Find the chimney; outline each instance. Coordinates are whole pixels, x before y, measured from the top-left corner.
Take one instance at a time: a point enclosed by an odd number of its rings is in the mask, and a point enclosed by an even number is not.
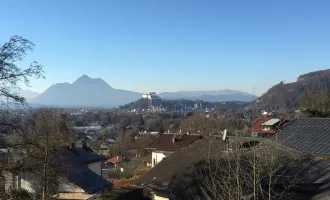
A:
[[[119,160],[119,156],[116,156],[116,159]]]
[[[175,143],[176,141],[176,136],[174,135],[173,139],[172,137],[172,142]]]

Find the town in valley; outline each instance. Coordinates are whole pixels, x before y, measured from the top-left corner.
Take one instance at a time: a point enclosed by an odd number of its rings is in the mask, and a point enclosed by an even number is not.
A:
[[[330,2],[286,1],[267,2],[259,0],[235,2],[225,1],[70,1],[46,1],[32,0],[28,2],[9,1],[0,3],[1,9],[2,29],[0,36],[0,200],[234,200],[330,200],[330,81],[329,36]]]

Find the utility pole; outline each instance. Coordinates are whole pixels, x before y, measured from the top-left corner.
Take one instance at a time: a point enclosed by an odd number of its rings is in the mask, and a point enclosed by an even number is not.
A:
[[[255,83],[254,85],[254,90],[253,94],[255,99],[254,102],[253,115],[253,123],[255,120],[256,108],[256,104],[259,102],[256,101],[255,94]]]

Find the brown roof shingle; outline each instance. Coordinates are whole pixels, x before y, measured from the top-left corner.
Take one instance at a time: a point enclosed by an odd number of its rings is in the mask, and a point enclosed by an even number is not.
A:
[[[200,139],[203,137],[199,134],[170,134],[166,133],[159,136],[149,144],[146,148],[147,149],[154,149],[158,151],[168,151],[173,152],[183,148],[189,145],[194,142],[198,139]],[[173,138],[175,137],[175,142],[173,142]]]

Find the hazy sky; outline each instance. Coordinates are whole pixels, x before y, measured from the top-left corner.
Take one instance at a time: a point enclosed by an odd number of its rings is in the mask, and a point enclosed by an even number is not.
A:
[[[11,35],[21,35],[36,43],[35,51],[29,55],[21,65],[25,67],[29,61],[36,60],[43,64],[46,75],[46,80],[33,81],[31,90],[42,92],[52,84],[60,82],[72,82],[83,74],[104,79],[113,87],[142,92],[157,91],[236,89],[252,93],[255,84],[255,92],[258,96],[274,84],[283,80],[287,82],[294,81],[300,74],[316,70],[330,68],[330,0],[276,0],[271,1],[261,0],[157,0],[94,0],[90,1],[80,0],[28,0],[1,0],[0,20],[1,24],[0,45],[8,40]]]

